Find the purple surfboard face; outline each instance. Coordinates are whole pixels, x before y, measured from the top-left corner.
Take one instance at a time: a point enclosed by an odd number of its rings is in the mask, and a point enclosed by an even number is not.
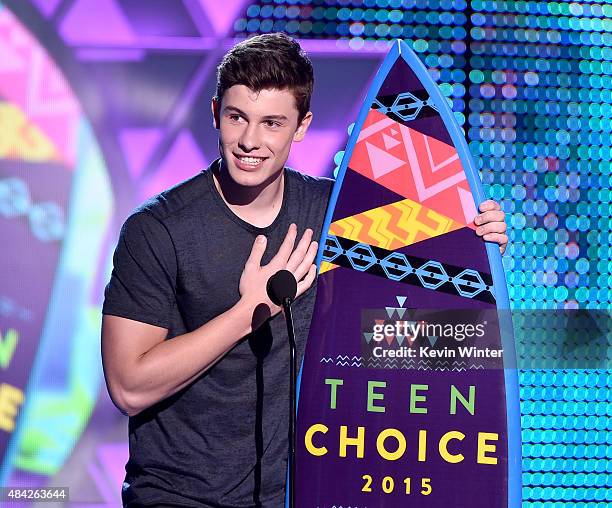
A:
[[[500,507],[508,505],[508,456],[504,367],[493,280],[484,242],[474,232],[475,203],[466,173],[442,116],[420,80],[404,59],[398,58],[378,87],[365,117],[356,124],[352,144],[346,152],[347,163],[331,213],[320,270],[316,305],[303,365],[298,408],[296,502],[299,507],[354,506],[358,507],[441,506]]]

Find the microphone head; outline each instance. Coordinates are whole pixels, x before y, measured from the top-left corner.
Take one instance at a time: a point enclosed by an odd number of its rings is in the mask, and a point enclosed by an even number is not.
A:
[[[273,303],[277,305],[282,305],[284,301],[288,298],[292,301],[295,297],[297,292],[297,282],[292,272],[285,270],[280,270],[269,279],[266,287],[268,296]]]

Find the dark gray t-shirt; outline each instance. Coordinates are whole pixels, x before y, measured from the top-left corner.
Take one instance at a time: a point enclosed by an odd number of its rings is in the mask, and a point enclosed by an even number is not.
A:
[[[280,313],[238,344],[212,368],[186,388],[129,419],[130,456],[122,495],[125,507],[152,506],[161,502],[164,506],[247,507],[256,506],[278,508],[283,507],[288,447],[289,348],[284,318]],[[239,279],[257,234],[267,235],[268,245],[262,263],[267,263],[277,251],[292,221],[298,225],[298,238],[310,226],[316,239],[320,237],[325,211],[333,182],[328,179],[314,178],[286,168],[283,204],[275,221],[267,228],[258,228],[240,219],[227,206],[214,186],[211,165],[208,169],[147,201],[126,220],[114,255],[112,277],[106,288],[103,313],[127,318],[167,328],[167,340],[195,329],[232,307],[239,299]],[[298,360],[302,359],[314,304],[315,290],[314,286],[293,304]]]

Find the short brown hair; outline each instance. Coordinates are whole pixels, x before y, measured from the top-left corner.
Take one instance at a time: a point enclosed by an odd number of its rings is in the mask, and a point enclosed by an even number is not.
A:
[[[272,33],[255,36],[238,44],[228,51],[217,68],[216,100],[221,101],[226,90],[235,85],[244,85],[256,92],[267,89],[288,90],[294,95],[298,112],[298,124],[302,120],[309,110],[314,83],[314,77],[312,63],[297,41],[283,33]]]

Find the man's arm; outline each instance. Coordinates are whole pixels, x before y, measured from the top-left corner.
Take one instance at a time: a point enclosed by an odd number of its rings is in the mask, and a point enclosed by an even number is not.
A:
[[[109,315],[103,316],[102,329],[102,352],[104,371],[109,393],[116,406],[131,417],[182,389],[211,367],[244,336],[250,332],[250,309],[241,301],[230,309],[192,332],[166,340],[167,329],[120,317]]]
[[[267,318],[280,312],[280,307],[275,306],[267,297],[266,284],[269,278],[280,269],[287,269],[294,273],[298,282],[298,297],[313,284],[317,270],[313,263],[317,250],[317,242],[312,242],[312,231],[307,229],[294,251],[297,229],[292,224],[276,256],[266,266],[261,266],[261,260],[266,248],[265,236],[260,236],[256,239],[240,280],[240,299],[233,307],[191,332],[166,340],[167,329],[133,320],[111,315],[104,315],[102,329],[102,354],[105,378],[110,397],[120,410],[132,416],[177,392],[192,382],[209,369],[246,335],[260,326]]]

